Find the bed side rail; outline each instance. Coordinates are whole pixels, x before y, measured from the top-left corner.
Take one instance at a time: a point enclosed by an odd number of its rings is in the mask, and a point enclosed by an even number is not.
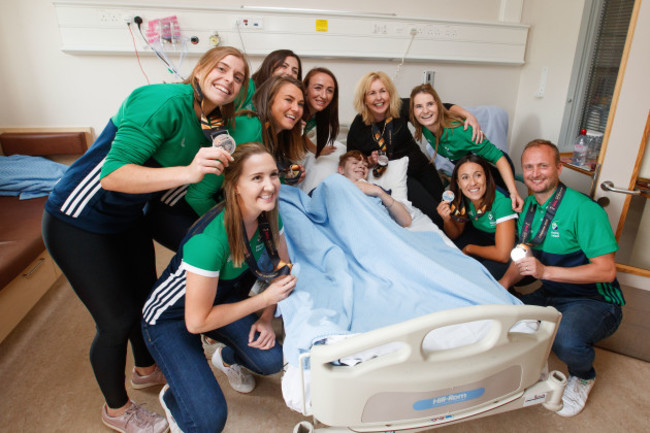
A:
[[[439,312],[355,336],[332,345],[316,346],[311,350],[311,393],[314,416],[327,425],[338,426],[354,426],[354,430],[364,431],[381,430],[397,430],[396,425],[410,426],[425,425],[435,419],[456,416],[463,412],[474,413],[520,398],[526,388],[538,382],[546,363],[561,316],[553,307],[483,305]],[[491,321],[490,330],[475,344],[444,350],[428,351],[423,348],[423,341],[431,331],[449,326],[479,321]],[[354,366],[336,366],[331,363],[359,352],[391,343],[400,343],[397,350]],[[514,325],[525,320],[539,322],[538,330],[528,333],[510,331]]]

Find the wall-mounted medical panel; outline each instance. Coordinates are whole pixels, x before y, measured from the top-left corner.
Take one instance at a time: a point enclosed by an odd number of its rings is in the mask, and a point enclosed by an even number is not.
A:
[[[473,22],[447,21],[395,16],[391,14],[367,14],[330,11],[269,8],[236,8],[147,5],[128,3],[119,4],[104,2],[54,0],[60,31],[63,52],[74,54],[125,54],[134,52],[134,44],[127,22],[135,36],[135,44],[139,51],[151,51],[138,30],[133,18],[142,17],[142,34],[157,36],[168,52],[185,50],[190,54],[201,54],[218,42],[244,49],[249,55],[263,55],[278,48],[290,48],[303,57],[373,59],[400,59],[405,55],[409,61],[439,61],[507,64],[523,64],[528,30],[528,25],[493,22]],[[171,30],[168,26],[172,17],[176,17]]]

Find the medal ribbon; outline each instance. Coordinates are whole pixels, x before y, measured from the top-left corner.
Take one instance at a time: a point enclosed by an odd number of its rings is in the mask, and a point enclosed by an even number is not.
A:
[[[291,263],[287,264],[280,259],[274,243],[270,225],[263,212],[258,218],[258,228],[266,250],[271,260],[273,268],[269,271],[260,269],[252,253],[246,232],[246,229],[243,220],[242,223],[244,242],[246,249],[244,254],[245,260],[253,274],[259,279],[269,284],[272,280],[281,275],[289,275],[291,271]]]
[[[465,204],[462,198],[459,203],[459,208],[456,208],[455,205],[451,204],[451,217],[459,222],[466,222],[470,220],[469,214],[467,213]],[[485,212],[487,206],[485,204],[476,210],[476,215],[474,219],[478,220]]]
[[[388,156],[387,147],[387,143],[384,136],[387,129],[388,131],[388,144],[390,144],[392,139],[392,117],[388,117],[385,121],[383,129],[380,133],[379,128],[376,123],[372,123],[372,136],[374,140],[377,144],[379,148],[384,154]],[[373,175],[376,177],[380,177],[385,171],[388,165],[384,166],[377,165],[373,170]]]
[[[542,220],[539,230],[533,239],[529,240],[532,228],[532,224],[537,207],[537,203],[534,203],[528,208],[522,228],[521,237],[521,242],[532,247],[539,245],[543,242],[551,222],[563,197],[566,190],[566,186],[560,182],[557,188]]]
[[[203,132],[207,139],[212,142],[215,136],[228,132],[224,127],[224,122],[219,108],[214,109],[209,115],[205,115],[203,108],[203,94],[198,82],[195,85],[195,99],[199,104],[201,113],[200,124]]]

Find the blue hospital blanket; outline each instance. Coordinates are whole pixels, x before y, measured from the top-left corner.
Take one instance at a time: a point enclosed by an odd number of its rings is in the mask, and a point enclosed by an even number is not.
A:
[[[284,354],[287,361],[297,367],[299,354],[310,350],[313,343],[330,335],[360,333],[438,311],[480,304],[522,304],[500,285],[480,263],[455,248],[446,245],[439,234],[431,232],[412,232],[401,227],[393,221],[378,199],[367,197],[350,181],[338,174],[333,174],[323,181],[313,192],[311,197],[294,187],[283,185],[280,194],[280,209],[291,260],[300,266],[297,285],[293,293],[277,305],[285,326]]]
[[[35,156],[20,155],[19,154],[8,156],[0,156],[0,195],[5,196],[20,196],[21,200],[45,196],[49,195],[58,181],[63,175],[69,166],[58,163],[43,157]]]

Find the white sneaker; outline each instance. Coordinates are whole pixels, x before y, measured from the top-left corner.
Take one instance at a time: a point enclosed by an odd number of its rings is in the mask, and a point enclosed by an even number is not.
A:
[[[201,335],[201,340],[203,349],[206,359],[211,360],[216,350],[221,346],[223,346],[223,344],[204,335]]]
[[[212,357],[212,364],[217,368],[226,374],[230,384],[233,389],[241,393],[251,393],[255,387],[255,380],[252,374],[239,365],[235,364],[228,366],[225,365],[221,356],[221,353],[224,346],[219,346]]]
[[[159,400],[162,407],[165,413],[169,427],[170,433],[183,433],[179,426],[178,426],[173,417],[165,402],[163,397],[165,393],[169,388],[169,385],[165,384],[159,394]]]
[[[588,380],[581,379],[575,376],[570,376],[567,384],[563,393],[562,399],[563,405],[562,409],[557,412],[558,415],[565,417],[571,417],[576,415],[582,411],[586,403],[589,394],[595,382],[595,378]]]

